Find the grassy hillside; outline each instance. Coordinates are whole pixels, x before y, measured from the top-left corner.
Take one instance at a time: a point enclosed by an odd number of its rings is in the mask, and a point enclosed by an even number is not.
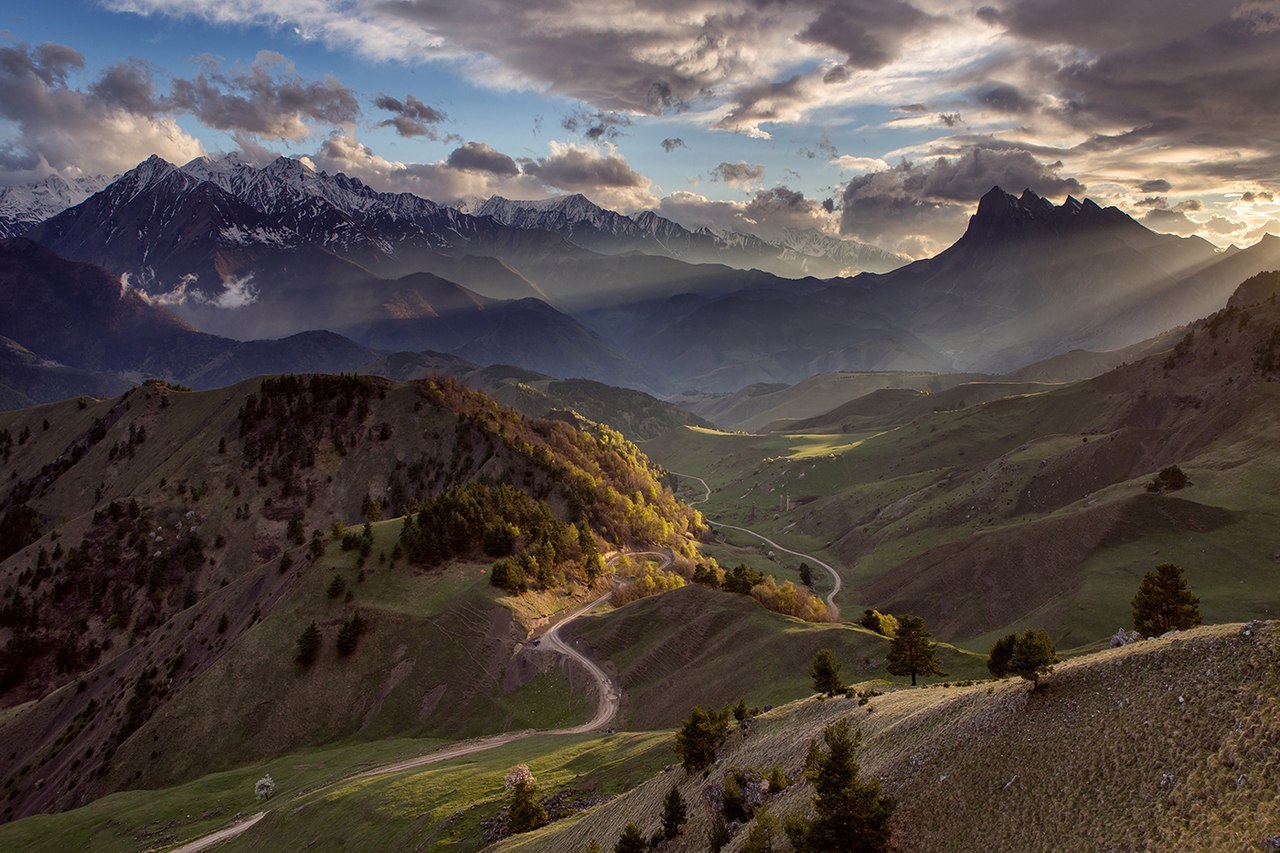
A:
[[[818,649],[830,648],[842,663],[842,677],[849,682],[888,678],[883,667],[888,640],[865,629],[843,625],[817,625],[768,611],[748,597],[692,586],[640,601],[608,613],[576,621],[565,631],[596,659],[608,662],[625,692],[620,725],[640,730],[676,727],[694,704],[718,708],[744,698],[752,706],[781,704],[812,693],[808,667]],[[985,657],[946,648],[939,650],[944,668],[953,680],[985,675]]]
[[[7,782],[4,817],[78,805],[110,791],[172,783],[215,769],[345,737],[460,736],[578,720],[589,702],[539,652],[516,653],[528,629],[489,585],[481,529],[502,508],[468,483],[512,483],[502,506],[521,507],[521,525],[499,549],[542,558],[541,571],[531,580],[545,609],[566,606],[586,595],[588,554],[633,545],[691,551],[699,516],[673,498],[658,469],[617,432],[586,421],[531,420],[453,382],[395,383],[365,376],[260,380],[212,392],[190,392],[151,383],[110,401],[74,401],[0,415],[0,458],[9,474],[0,502],[0,769]],[[363,519],[415,511],[422,506],[434,514],[416,516],[416,539],[398,542],[399,520],[360,530]],[[321,633],[320,655],[309,667],[294,662],[298,638],[313,620]],[[358,611],[366,628],[351,654],[335,651],[339,631]]]
[[[508,799],[502,777],[515,763],[529,764],[545,794],[568,790],[588,802],[622,794],[662,768],[669,760],[668,733],[538,736],[469,756],[378,777],[345,781],[346,777],[401,759],[432,753],[436,742],[401,739],[351,743],[290,754],[271,761],[213,774],[170,789],[117,793],[70,812],[33,817],[0,827],[0,848],[12,851],[153,849],[194,839],[227,825],[235,814],[272,810],[248,835],[220,847],[224,850],[293,849],[301,844],[326,849],[402,849],[415,847],[472,851],[487,847],[481,822],[494,818]],[[254,782],[269,773],[277,783],[276,794],[266,802],[254,798]]]
[[[1047,628],[1062,648],[1087,646],[1130,624],[1129,601],[1142,575],[1160,561],[1183,564],[1208,621],[1242,619],[1280,614],[1280,575],[1271,531],[1280,523],[1280,502],[1269,485],[1280,473],[1271,449],[1280,438],[1280,385],[1274,382],[1280,310],[1272,300],[1230,309],[1193,325],[1173,349],[1068,387],[944,411],[927,411],[897,425],[866,418],[849,433],[745,435],[686,429],[645,444],[649,454],[673,470],[705,478],[713,491],[703,508],[711,519],[748,526],[794,549],[816,554],[841,569],[846,585],[837,601],[848,614],[866,607],[924,616],[940,636],[967,647],[985,648],[1002,632],[1032,626]],[[1192,484],[1177,492],[1149,493],[1145,487],[1159,470],[1178,464]],[[702,497],[702,485],[687,481],[687,496]],[[748,545],[746,537],[728,533],[726,539]]]
[[[485,825],[505,804],[502,776],[514,763],[528,763],[544,795],[583,797],[574,813],[537,831],[508,838],[492,850],[584,850],[593,838],[608,850],[626,822],[635,820],[647,835],[657,827],[663,797],[674,783],[690,805],[688,823],[666,851],[703,851],[710,818],[707,797],[731,768],[780,766],[794,783],[765,801],[778,817],[807,810],[814,791],[801,772],[807,745],[830,722],[847,718],[864,737],[856,753],[862,775],[876,777],[897,803],[892,822],[895,850],[1082,849],[1264,849],[1280,831],[1273,781],[1280,768],[1275,744],[1280,735],[1280,622],[1206,626],[1061,663],[1037,692],[1021,679],[896,689],[860,705],[857,700],[804,698],[762,714],[745,733],[735,724],[709,773],[688,774],[672,763],[673,731],[536,737],[459,759],[382,776],[338,781],[369,766],[431,751],[430,741],[388,740],[304,751],[159,791],[119,793],[72,812],[26,819],[0,828],[0,848],[17,850],[74,849],[103,850],[176,843],[225,825],[229,815],[262,809],[251,793],[254,780],[268,771],[279,784],[266,818],[224,849],[279,849],[304,843],[330,849],[419,847],[466,850],[486,848]],[[739,850],[749,826],[740,826],[725,850]]]
[[[1039,692],[1020,680],[894,691],[861,707],[853,700],[805,699],[759,717],[749,734],[733,732],[708,775],[679,771],[655,775],[633,791],[585,814],[503,842],[499,850],[579,850],[595,839],[608,850],[626,822],[635,820],[647,835],[657,827],[663,797],[674,782],[690,806],[686,830],[663,850],[704,850],[709,821],[706,796],[730,768],[779,766],[798,780],[809,740],[835,719],[847,718],[865,737],[856,754],[862,774],[877,777],[898,803],[892,819],[894,848],[905,851],[1163,849],[1198,850],[1264,850],[1280,830],[1273,780],[1280,771],[1280,702],[1280,624],[1211,626],[1062,663]],[[814,791],[803,779],[767,802],[778,817],[807,810]],[[741,829],[725,850],[739,850],[747,830]]]
[[[785,419],[801,419],[822,414],[841,404],[881,389],[906,389],[938,393],[958,383],[986,378],[978,374],[945,374],[895,371],[875,372],[849,372],[820,373],[792,385],[780,384],[755,384],[731,394],[694,397],[681,403],[686,408],[723,429],[757,431],[774,422]]]

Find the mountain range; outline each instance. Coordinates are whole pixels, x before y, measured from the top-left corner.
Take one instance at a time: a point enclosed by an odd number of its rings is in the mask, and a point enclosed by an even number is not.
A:
[[[725,394],[755,383],[792,383],[830,371],[1004,372],[1075,349],[1114,350],[1160,334],[1221,307],[1238,281],[1280,264],[1280,240],[1269,238],[1246,250],[1219,251],[1203,240],[1153,233],[1120,210],[1070,198],[1058,206],[1029,190],[1016,197],[995,187],[981,199],[964,235],[940,255],[881,273],[865,272],[851,278],[785,278],[763,270],[687,261],[767,250],[758,238],[692,232],[651,213],[629,217],[600,208],[579,195],[533,203],[491,198],[472,215],[407,193],[381,193],[348,176],[324,174],[286,157],[256,168],[234,157],[195,160],[180,168],[153,156],[89,197],[26,230],[26,236],[65,258],[98,266],[196,330],[224,338],[266,341],[324,329],[377,353],[444,351],[477,363],[509,363],[556,377],[581,377],[667,394],[692,390]],[[824,235],[793,232],[786,251],[832,257],[862,248]],[[51,357],[36,339],[9,336],[38,356]]]

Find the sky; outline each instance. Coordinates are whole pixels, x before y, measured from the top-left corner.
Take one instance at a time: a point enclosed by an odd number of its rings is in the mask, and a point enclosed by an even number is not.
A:
[[[408,191],[447,203],[489,197],[536,198],[578,191],[622,213],[651,208],[686,225],[742,230],[768,237],[790,227],[816,228],[918,258],[938,252],[961,234],[977,199],[995,184],[1017,194],[1026,187],[1059,202],[1069,194],[1119,206],[1153,229],[1247,247],[1280,225],[1280,0],[544,0],[45,0],[0,11],[0,185],[124,171],[153,153],[179,164],[197,156],[239,152],[254,163],[292,155],[329,172],[343,171],[381,190]]]

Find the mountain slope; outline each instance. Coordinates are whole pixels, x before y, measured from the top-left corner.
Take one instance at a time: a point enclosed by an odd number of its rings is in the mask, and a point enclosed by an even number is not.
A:
[[[673,783],[690,805],[708,801],[730,768],[780,766],[794,782],[781,795],[769,794],[766,801],[776,818],[809,812],[815,789],[800,773],[810,739],[821,739],[824,725],[846,718],[864,736],[854,756],[863,778],[876,778],[897,803],[891,822],[894,848],[905,851],[954,850],[1129,849],[1264,850],[1280,830],[1269,781],[1279,769],[1273,743],[1280,733],[1276,672],[1280,659],[1280,627],[1273,622],[1213,626],[1080,658],[1060,665],[1042,690],[1031,693],[1024,681],[894,691],[861,708],[855,700],[804,700],[755,719],[748,735],[732,732],[708,776],[675,771],[656,774],[648,782],[574,820],[558,821],[536,832],[514,836],[496,847],[503,851],[584,849],[593,839],[605,849],[632,820],[647,834],[656,829],[664,798]],[[690,807],[688,823],[670,849],[700,850],[711,825],[710,808]],[[730,843],[735,850],[750,826],[741,826]]]
[[[1093,379],[1053,390],[949,410],[922,412],[899,426],[872,418],[853,424],[851,434],[747,436],[682,431],[646,445],[655,458],[675,470],[707,479],[713,493],[704,510],[716,521],[747,526],[778,541],[824,548],[847,582],[838,602],[846,613],[864,607],[922,616],[941,638],[982,648],[1003,632],[1034,626],[1047,629],[1061,648],[1094,643],[1130,621],[1128,603],[1140,579],[1156,562],[1183,564],[1208,620],[1222,621],[1280,614],[1280,586],[1271,531],[1280,520],[1280,503],[1266,484],[1280,473],[1269,447],[1276,443],[1280,393],[1274,379],[1280,359],[1280,311],[1272,300],[1275,278],[1266,277],[1250,288],[1249,307],[1234,305],[1192,325],[1171,350],[1131,362]],[[1174,464],[1187,474],[1192,484],[1174,493],[1147,489],[1158,471]],[[781,510],[781,495],[795,497],[795,506]]]
[[[995,187],[982,198],[965,234],[942,254],[883,275],[859,277],[858,282],[874,290],[880,300],[906,315],[911,329],[941,351],[955,352],[958,361],[971,369],[1000,372],[1073,348],[1115,350],[1220,309],[1243,275],[1228,281],[1199,281],[1191,275],[1218,260],[1212,245],[1200,239],[1153,234],[1119,210],[1069,198],[1059,207],[1027,190],[1017,198]]]
[[[144,376],[156,376],[205,387],[237,381],[257,374],[311,369],[351,370],[376,358],[373,352],[336,335],[323,333],[301,335],[282,341],[236,341],[197,331],[137,289],[123,287],[118,277],[92,265],[69,261],[24,238],[0,241],[0,334],[70,368],[117,374],[106,386],[118,392],[122,376],[136,381]],[[48,385],[32,399],[48,400],[56,391],[56,385]]]
[[[537,715],[575,712],[567,684],[529,656],[512,660],[524,635],[522,603],[503,604],[485,573],[494,563],[479,546],[484,483],[503,483],[502,512],[519,514],[521,536],[510,546],[544,559],[530,609],[555,610],[581,600],[588,552],[634,545],[690,551],[701,521],[659,482],[660,472],[616,432],[593,425],[526,419],[451,381],[399,384],[366,376],[262,379],[212,392],[183,392],[155,383],[83,408],[73,402],[0,415],[0,449],[15,474],[0,498],[0,628],[5,647],[0,668],[0,769],[13,783],[5,818],[81,803],[112,790],[167,784],[223,767],[342,737],[461,736],[538,723]],[[446,537],[421,539],[402,535],[403,518],[360,532],[361,518],[422,507],[412,530],[434,531],[436,501],[443,501]],[[314,669],[294,663],[298,637],[310,621],[318,622],[325,641]],[[333,652],[337,632],[358,608],[369,634],[350,656]],[[333,522],[352,523],[350,549]],[[564,696],[559,712],[546,704],[546,695]]]

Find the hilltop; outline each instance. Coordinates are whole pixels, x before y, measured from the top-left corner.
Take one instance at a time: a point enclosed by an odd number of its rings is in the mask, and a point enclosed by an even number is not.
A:
[[[77,804],[117,789],[168,784],[229,764],[342,737],[410,734],[460,737],[570,714],[577,700],[561,676],[537,680],[545,666],[511,658],[528,631],[523,608],[509,606],[487,580],[494,554],[527,553],[536,603],[545,614],[578,602],[595,580],[600,553],[630,545],[691,553],[700,517],[675,500],[657,468],[617,432],[584,419],[528,419],[449,379],[399,383],[372,377],[314,376],[255,380],[217,391],[192,392],[151,382],[111,400],[73,401],[0,415],[0,454],[11,474],[0,502],[0,638],[4,641],[0,765],[10,782],[6,818]],[[326,648],[312,671],[293,663],[296,641],[311,620],[318,622]],[[359,613],[369,632],[349,660],[331,651],[338,631]],[[503,518],[503,541],[481,547],[482,532]],[[417,512],[410,531],[402,519],[359,525]]]

